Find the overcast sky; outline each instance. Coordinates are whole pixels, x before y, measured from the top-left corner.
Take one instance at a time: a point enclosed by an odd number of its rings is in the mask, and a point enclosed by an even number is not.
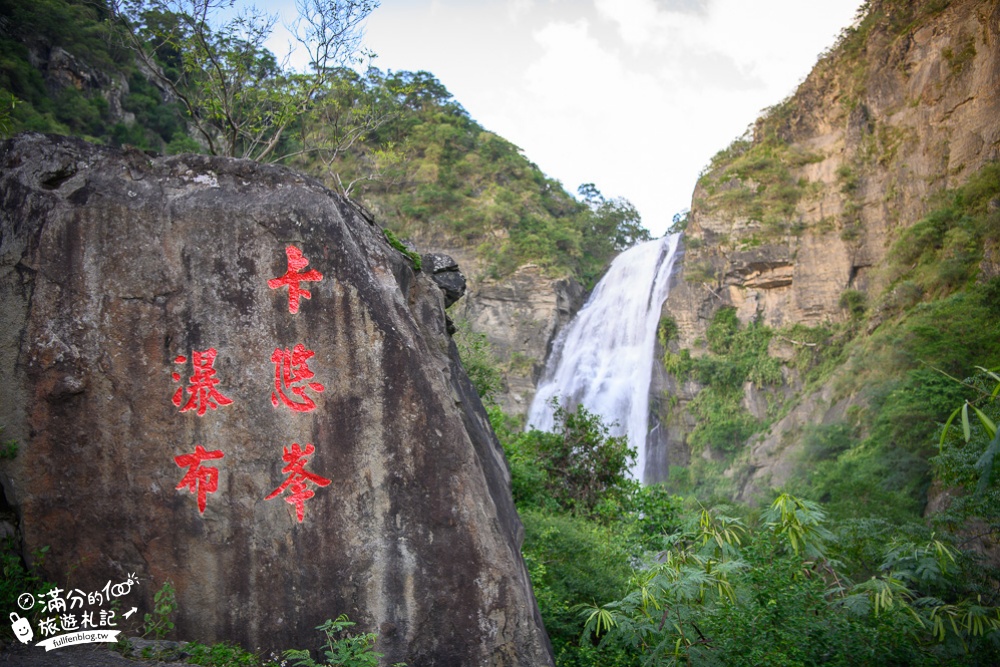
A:
[[[378,54],[374,64],[383,70],[427,70],[436,76],[479,124],[512,142],[547,175],[558,180],[573,194],[581,183],[594,182],[606,197],[623,196],[637,206],[647,227],[657,236],[666,230],[674,214],[689,207],[696,176],[714,154],[742,134],[762,110],[789,95],[843,28],[851,23],[861,0],[383,0],[367,21],[366,45]]]

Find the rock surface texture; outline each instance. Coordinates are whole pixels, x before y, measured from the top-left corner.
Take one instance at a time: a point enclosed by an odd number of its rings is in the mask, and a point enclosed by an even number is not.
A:
[[[177,636],[200,641],[234,640],[254,649],[312,648],[320,643],[315,626],[344,612],[363,630],[380,633],[377,647],[387,661],[421,665],[547,665],[553,662],[519,549],[523,531],[513,505],[504,457],[446,331],[443,291],[348,204],[306,177],[251,162],[199,156],[152,158],[138,152],[117,152],[70,139],[23,135],[0,145],[0,309],[1,422],[21,449],[2,469],[5,497],[17,510],[24,551],[50,546],[44,570],[54,581],[91,591],[135,572],[143,583],[139,617],[152,610],[153,593],[165,580],[173,581],[178,597]]]
[[[510,415],[526,415],[530,406],[556,336],[583,305],[585,293],[581,285],[571,278],[554,279],[545,275],[539,267],[527,264],[502,280],[480,281],[461,306],[461,314],[469,321],[473,330],[485,333],[504,370],[505,388],[496,401]]]
[[[1000,159],[1000,5],[994,0],[956,0],[950,3],[912,3],[910,19],[880,18],[866,35],[857,35],[852,48],[841,48],[821,60],[794,95],[756,123],[752,137],[720,154],[700,180],[693,196],[682,275],[663,308],[677,324],[676,349],[685,348],[698,355],[711,317],[722,306],[734,306],[742,323],[757,319],[774,329],[797,323],[811,327],[848,318],[840,300],[846,289],[876,295],[887,285],[883,268],[889,248],[901,229],[916,223],[927,210],[930,195],[961,183],[988,162]],[[791,467],[786,431],[795,424],[824,422],[842,413],[854,399],[837,402],[819,394],[805,398],[768,433],[749,444],[752,452],[728,473],[741,480],[739,498],[745,500],[783,483]],[[660,461],[682,464],[690,455],[684,441],[693,424],[683,408],[700,389],[660,373],[652,389],[654,406],[665,392],[677,396],[681,409],[662,407],[655,418],[667,427],[658,439]],[[870,8],[877,16],[891,16],[902,5],[875,1]],[[750,148],[765,145],[755,161],[738,162]],[[996,275],[995,268],[983,266],[984,275]],[[788,172],[773,168],[780,163]]]
[[[537,265],[527,264],[501,279],[488,276],[474,252],[442,234],[429,234],[411,239],[422,248],[432,252],[428,257],[447,257],[456,260],[468,282],[465,296],[449,310],[455,321],[467,321],[471,331],[485,336],[497,360],[503,379],[503,385],[493,398],[507,414],[526,416],[556,337],[584,304],[586,293],[582,285],[571,277],[553,277]],[[451,279],[447,272],[433,274],[436,280]],[[434,270],[443,265],[435,259]]]

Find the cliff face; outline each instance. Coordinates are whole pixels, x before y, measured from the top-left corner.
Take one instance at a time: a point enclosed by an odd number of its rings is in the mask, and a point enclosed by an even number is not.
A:
[[[278,649],[316,645],[315,626],[342,613],[380,636],[378,648],[392,662],[427,665],[539,665],[553,662],[519,549],[523,532],[512,502],[504,456],[446,332],[443,292],[386,243],[380,230],[318,184],[286,170],[243,161],[191,155],[167,158],[102,149],[80,141],[23,134],[0,145],[2,358],[2,423],[20,445],[17,458],[2,465],[4,493],[16,510],[25,553],[47,545],[46,579],[88,591],[135,574],[140,581],[138,607],[151,611],[155,588],[170,579],[178,595],[177,633],[184,638]]]
[[[560,329],[569,322],[582,305],[584,294],[582,286],[571,278],[555,279],[547,277],[537,266],[527,265],[521,267],[512,275],[500,281],[485,281],[480,283],[464,302],[462,312],[474,331],[485,333],[504,369],[505,381],[504,390],[497,398],[498,404],[510,415],[525,415],[529,409],[555,337]]]
[[[474,251],[441,234],[430,236],[415,236],[412,240],[421,248],[447,254],[455,259],[468,282],[465,296],[449,309],[452,319],[468,321],[471,331],[485,336],[502,372],[504,386],[493,398],[508,415],[526,416],[555,337],[583,305],[585,294],[583,286],[571,277],[553,278],[538,266],[530,264],[521,266],[510,275],[499,278],[490,278]]]
[[[874,2],[867,18],[821,61],[792,97],[766,112],[747,136],[716,156],[696,187],[690,213],[682,272],[663,309],[676,324],[676,336],[660,353],[687,349],[695,357],[705,353],[705,336],[714,313],[730,305],[744,324],[754,321],[775,329],[841,323],[849,318],[849,297],[857,293],[875,304],[892,282],[885,263],[892,242],[928,210],[930,195],[961,184],[985,164],[1000,157],[1000,7],[996,1],[959,0],[933,3]],[[855,395],[833,396],[829,385],[792,398],[802,387],[798,373],[786,367],[781,388],[763,391],[750,384],[744,388],[744,408],[753,415],[763,401],[786,402],[786,415],[750,442],[726,475],[736,480],[735,495],[745,500],[784,482],[795,465],[796,427],[834,422],[861,399]],[[690,454],[686,438],[694,423],[686,408],[703,387],[663,373],[653,389],[655,400],[665,391],[677,395],[673,409],[660,408],[658,419],[669,427],[661,437],[662,460],[685,461]],[[770,356],[788,361],[804,343],[786,335],[771,338]],[[979,271],[982,279],[997,275],[996,248],[986,248]],[[882,322],[876,307],[866,323],[869,333]],[[667,470],[660,469],[653,477],[664,478]]]

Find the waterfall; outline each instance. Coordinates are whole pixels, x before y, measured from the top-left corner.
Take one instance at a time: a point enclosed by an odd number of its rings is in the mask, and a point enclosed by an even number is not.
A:
[[[581,404],[588,410],[601,416],[614,436],[627,435],[630,446],[637,449],[637,461],[631,471],[632,477],[641,481],[646,459],[645,448],[647,434],[649,391],[657,327],[662,305],[668,294],[670,278],[680,235],[673,234],[638,245],[622,253],[616,258],[583,307],[556,339],[528,414],[528,426],[549,431],[554,427],[554,410],[549,401],[557,396],[564,406],[572,407]]]

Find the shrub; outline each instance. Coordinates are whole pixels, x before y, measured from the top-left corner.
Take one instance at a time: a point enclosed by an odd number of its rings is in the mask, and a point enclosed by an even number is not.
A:
[[[143,637],[151,636],[158,640],[167,636],[175,628],[172,618],[178,608],[174,588],[171,581],[166,581],[154,595],[154,607],[153,612],[144,614]]]
[[[494,396],[504,388],[504,380],[500,368],[499,363],[485,334],[472,331],[470,322],[463,319],[456,322],[456,330],[453,337],[463,365],[478,394],[484,403],[488,405],[495,403]]]
[[[308,650],[288,650],[283,653],[284,657],[296,667],[378,667],[381,654],[374,651],[374,646],[377,640],[377,634],[373,633],[352,634],[349,629],[357,624],[350,621],[346,614],[341,614],[334,620],[328,620],[315,628],[325,635],[323,649],[326,660],[321,663],[313,660]]]
[[[855,319],[861,318],[867,310],[867,295],[863,292],[853,289],[849,289],[842,292],[839,301],[839,307],[844,310],[848,311],[849,315]]]

